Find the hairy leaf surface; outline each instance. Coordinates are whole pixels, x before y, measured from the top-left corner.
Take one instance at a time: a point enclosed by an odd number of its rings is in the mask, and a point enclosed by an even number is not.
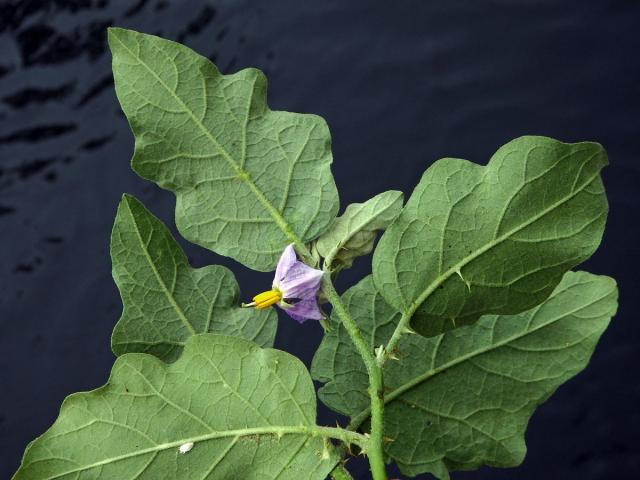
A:
[[[144,354],[127,354],[117,359],[108,383],[95,391],[71,395],[64,401],[59,417],[52,427],[29,446],[15,480],[94,479],[143,480],[187,480],[211,478],[228,479],[324,479],[338,461],[332,449],[315,429],[316,404],[313,384],[303,364],[293,356],[281,351],[260,348],[252,342],[233,337],[205,334],[189,338],[181,357],[174,364],[166,364],[152,356]]]
[[[272,309],[260,311],[240,308],[238,304],[239,289],[233,274],[223,266],[209,266],[198,269],[192,268],[182,250],[166,227],[137,200],[133,197],[125,195],[120,203],[112,234],[111,249],[114,279],[120,291],[124,307],[122,315],[113,332],[112,347],[116,355],[132,352],[151,353],[166,361],[176,360],[189,337],[198,333],[216,333],[237,336],[251,340],[262,346],[272,346],[277,326],[277,313]]]
[[[601,242],[608,207],[599,171],[607,164],[606,154],[600,145],[593,143],[566,144],[548,138],[527,136],[515,139],[499,149],[485,167],[458,159],[441,159],[427,170],[400,215],[382,236],[373,258],[373,275],[377,287],[392,306],[412,317],[411,324],[418,332],[428,336],[471,323],[485,313],[509,314],[518,313],[539,304],[551,293],[566,271],[588,258]]]
[[[188,240],[235,259],[256,270],[266,271],[274,269],[280,254],[287,244],[295,243],[299,246],[321,234],[333,220],[338,210],[338,195],[331,171],[330,135],[324,120],[318,116],[268,110],[266,99],[266,77],[257,69],[246,69],[232,75],[222,75],[210,61],[182,45],[153,36],[113,27],[109,32],[109,43],[113,56],[113,69],[117,95],[135,136],[136,144],[132,164],[136,173],[177,194],[176,221],[179,230]]]
[[[356,203],[348,205],[342,216],[338,217],[332,225],[317,241],[316,246],[319,253],[339,268],[349,268],[357,257],[366,255],[372,251],[377,232],[386,228],[397,216],[402,208],[403,198],[403,193],[399,191],[388,191],[378,195],[363,203]]]
[[[408,476],[428,472],[447,480],[449,470],[469,470],[485,465],[504,467],[516,466],[523,460],[526,450],[524,435],[527,424],[536,406],[545,401],[559,386],[586,366],[598,340],[617,308],[617,289],[613,279],[584,272],[569,272],[546,301],[538,307],[517,315],[485,315],[474,325],[429,338],[413,335],[402,336],[395,353],[400,360],[389,360],[385,365],[385,436],[392,439],[385,450]],[[334,327],[325,337],[313,361],[312,373],[315,378],[327,383],[319,392],[321,400],[332,409],[352,417],[353,423],[367,425],[368,415],[367,378],[365,368],[339,320],[333,317]],[[398,313],[384,301],[373,285],[370,276],[344,294],[344,300],[372,348],[388,340],[398,320]]]

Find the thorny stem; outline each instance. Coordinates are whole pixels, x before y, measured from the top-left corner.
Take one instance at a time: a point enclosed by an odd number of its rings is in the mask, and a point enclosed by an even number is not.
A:
[[[384,353],[378,358],[377,363],[380,368],[382,368],[385,362],[393,352],[398,342],[404,333],[407,333],[408,327],[409,322],[415,311],[415,309],[411,309],[407,312],[403,313],[401,318],[392,335],[385,347]]]
[[[368,392],[370,397],[371,411],[371,421],[370,438],[365,452],[368,456],[371,472],[374,480],[387,480],[383,451],[383,424],[384,394],[382,378],[382,371],[377,362],[372,350],[364,340],[357,325],[346,308],[332,283],[330,272],[326,266],[322,284],[322,290],[327,299],[332,305],[334,310],[340,318],[364,363],[369,377],[369,387]]]

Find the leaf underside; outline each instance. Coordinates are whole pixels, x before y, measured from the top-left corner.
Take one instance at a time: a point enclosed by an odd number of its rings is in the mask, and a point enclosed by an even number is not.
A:
[[[134,197],[125,195],[119,206],[111,238],[111,253],[114,279],[119,289],[124,307],[122,315],[114,330],[112,337],[112,349],[116,355],[133,352],[150,353],[166,361],[173,361],[179,356],[187,339],[198,333],[215,333],[241,337],[255,342],[262,346],[272,346],[277,328],[277,313],[272,309],[260,311],[239,308],[239,289],[233,274],[223,266],[209,266],[195,270],[190,266],[184,253],[167,228]]]
[[[450,470],[472,470],[482,466],[511,467],[521,464],[526,452],[524,433],[533,413],[560,385],[584,369],[617,307],[617,286],[612,278],[568,271],[592,255],[601,241],[608,208],[600,173],[608,160],[600,144],[590,143],[565,144],[546,137],[520,137],[500,148],[485,167],[459,159],[441,159],[426,171],[403,209],[403,192],[387,191],[363,203],[349,205],[338,219],[339,199],[331,168],[330,133],[323,118],[268,109],[266,76],[254,68],[223,76],[210,61],[178,43],[129,30],[109,28],[116,93],[136,140],[131,166],[141,176],[176,194],[176,227],[186,239],[261,271],[273,270],[285,246],[294,243],[304,261],[308,246],[317,261],[322,256],[334,272],[351,266],[355,258],[371,253],[378,232],[386,229],[374,254],[371,274],[343,294],[343,301],[372,351],[392,339],[395,346],[383,370],[385,455],[408,477],[430,472],[440,480],[448,480]],[[271,348],[278,324],[275,310],[239,309],[239,288],[233,274],[221,265],[194,269],[169,230],[136,199],[126,194],[120,203],[111,239],[112,274],[122,297],[124,311],[113,332],[112,347],[117,358],[107,384],[93,391],[69,395],[52,427],[28,446],[14,480],[60,480],[325,479],[342,459],[328,437],[339,432],[367,440],[363,435],[316,425],[316,397],[311,377],[298,358]],[[324,405],[351,418],[351,428],[369,431],[369,375],[339,316],[334,316],[313,360],[311,376],[324,384],[317,393]],[[403,316],[420,335],[393,336]]]
[[[127,354],[117,359],[108,383],[95,391],[71,395],[64,402],[58,419],[46,433],[30,444],[14,480],[95,479],[142,480],[237,479],[324,479],[339,460],[323,438],[295,432],[315,425],[316,408],[313,384],[303,364],[293,356],[277,350],[263,349],[248,341],[233,337],[205,334],[189,338],[182,356],[175,363],[167,364],[147,354]],[[193,447],[185,454],[179,452],[180,447],[192,443]]]
[[[299,246],[321,234],[333,220],[338,210],[338,194],[331,172],[330,134],[324,120],[319,116],[268,110],[266,102],[266,78],[257,69],[246,69],[232,75],[222,75],[210,61],[178,43],[124,29],[110,28],[109,43],[112,53],[116,93],[136,139],[132,165],[136,173],[177,194],[176,221],[178,229],[186,239],[234,259],[253,269],[263,271],[273,270],[281,252],[287,244],[295,243]]]
[[[529,311],[516,315],[484,315],[475,325],[457,329],[435,337],[427,338],[416,335],[405,335],[398,344],[396,354],[400,360],[389,360],[385,367],[385,436],[391,439],[385,450],[407,476],[430,472],[440,479],[449,479],[448,470],[471,470],[481,466],[512,467],[522,463],[526,450],[524,435],[527,424],[536,407],[547,399],[560,385],[585,368],[600,336],[607,326],[617,307],[617,288],[612,278],[581,272],[569,272],[545,302]],[[330,408],[347,415],[367,428],[368,413],[367,378],[364,366],[338,319],[332,318],[333,328],[325,337],[313,361],[312,376],[327,384],[319,390],[320,399]],[[345,302],[372,348],[388,341],[398,320],[398,313],[384,301],[375,288],[371,277],[367,277],[344,295]]]
[[[357,257],[367,255],[372,251],[377,233],[377,231],[385,229],[397,216],[402,208],[403,194],[399,191],[388,191],[380,194],[363,203],[356,203],[348,205],[345,211],[317,241],[316,246],[319,254],[326,259],[332,260],[336,268],[349,268]]]
[[[412,317],[411,326],[425,336],[435,335],[456,327],[472,323],[485,313],[514,314],[535,306],[547,298],[566,272],[589,257],[599,245],[603,233],[608,207],[599,171],[608,163],[606,155],[600,144],[588,143],[565,144],[549,138],[528,136],[515,139],[499,149],[485,167],[461,159],[441,159],[427,170],[399,216],[381,238],[373,258],[374,282],[390,305]]]

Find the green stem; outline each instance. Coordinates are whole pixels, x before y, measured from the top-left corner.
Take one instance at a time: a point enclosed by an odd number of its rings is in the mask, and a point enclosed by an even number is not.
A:
[[[334,469],[331,473],[331,478],[334,480],[353,480],[353,478],[349,471],[348,471],[342,463],[339,463]]]
[[[408,331],[408,326],[409,322],[415,311],[414,307],[407,312],[403,313],[403,314],[391,337],[387,343],[385,347],[383,354],[379,357],[377,362],[379,367],[382,368],[384,364],[389,357],[395,348],[402,335]]]
[[[364,362],[369,378],[369,387],[368,392],[370,397],[371,411],[371,424],[369,444],[366,450],[372,474],[374,480],[387,480],[383,451],[383,428],[384,394],[382,376],[382,371],[379,367],[371,347],[364,340],[357,325],[343,303],[332,282],[330,272],[325,269],[322,286],[323,292],[342,322]]]

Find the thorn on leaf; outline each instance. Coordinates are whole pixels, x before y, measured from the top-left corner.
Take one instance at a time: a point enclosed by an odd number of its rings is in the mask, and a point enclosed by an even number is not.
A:
[[[462,274],[460,269],[459,268],[456,272],[460,278],[465,284],[467,287],[468,291],[471,291],[471,285],[469,281],[464,278]]]

